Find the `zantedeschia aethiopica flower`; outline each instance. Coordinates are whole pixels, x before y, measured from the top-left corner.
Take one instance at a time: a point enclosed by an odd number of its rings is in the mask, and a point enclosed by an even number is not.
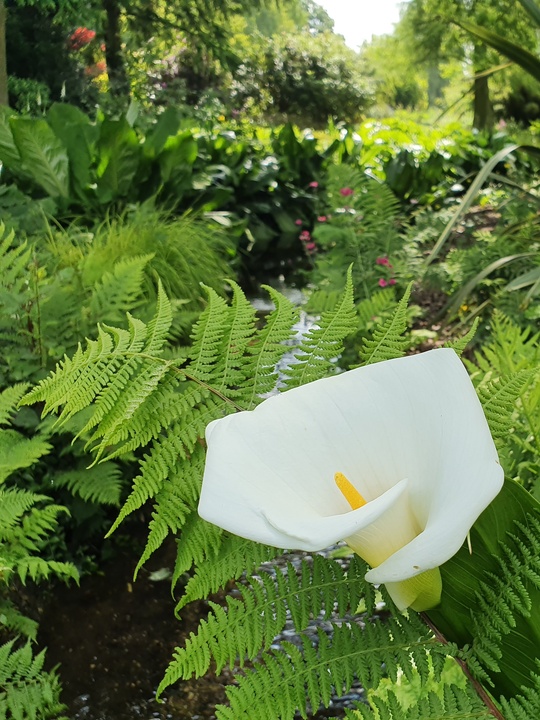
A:
[[[484,414],[464,366],[453,350],[439,349],[425,353],[370,365],[293,389],[265,400],[254,411],[241,412],[210,423],[206,432],[208,452],[199,509],[201,517],[243,537],[282,548],[318,551],[342,539],[372,566],[365,578],[374,584],[384,583],[399,608],[427,609],[438,604],[441,592],[439,566],[460,550],[474,521],[502,488],[503,474]]]

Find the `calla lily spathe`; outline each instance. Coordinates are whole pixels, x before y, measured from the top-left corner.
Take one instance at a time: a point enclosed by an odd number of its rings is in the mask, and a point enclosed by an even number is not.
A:
[[[205,519],[239,536],[282,548],[318,551],[343,539],[373,567],[365,576],[370,583],[384,583],[398,606],[423,610],[438,604],[441,592],[439,567],[461,548],[474,521],[500,491],[504,476],[484,414],[464,366],[452,349],[442,349],[370,365],[293,389],[265,400],[253,411],[241,412],[210,423],[206,431],[208,450],[198,513]]]

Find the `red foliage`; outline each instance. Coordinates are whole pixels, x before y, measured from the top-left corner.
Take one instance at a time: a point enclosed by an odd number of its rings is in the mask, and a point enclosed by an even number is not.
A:
[[[96,36],[96,32],[85,27],[78,27],[72,34],[69,39],[70,48],[75,51],[81,49],[90,43]]]

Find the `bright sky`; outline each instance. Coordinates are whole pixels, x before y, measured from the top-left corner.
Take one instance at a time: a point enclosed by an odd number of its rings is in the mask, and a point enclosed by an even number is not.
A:
[[[315,0],[319,5],[323,6],[335,23],[335,32],[344,36],[348,45],[355,50],[366,40],[370,41],[372,36],[390,33],[393,31],[393,26],[399,19],[399,13],[402,0]]]

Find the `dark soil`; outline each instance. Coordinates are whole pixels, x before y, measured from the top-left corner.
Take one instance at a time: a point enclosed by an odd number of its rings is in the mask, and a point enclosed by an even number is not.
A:
[[[133,572],[137,559],[135,553],[124,552],[103,568],[104,574],[83,577],[80,587],[59,587],[44,609],[40,624],[39,643],[48,647],[47,658],[49,666],[60,664],[59,672],[64,690],[62,699],[68,707],[68,715],[75,720],[126,720],[158,718],[179,720],[214,719],[214,705],[225,701],[224,685],[231,680],[230,676],[215,677],[212,673],[201,679],[176,684],[165,693],[164,704],[155,701],[155,690],[162,678],[176,646],[181,646],[207,612],[206,603],[195,603],[183,611],[181,620],[175,619],[169,579],[152,580],[152,572],[172,567],[175,547],[170,545],[152,558],[133,583]]]

